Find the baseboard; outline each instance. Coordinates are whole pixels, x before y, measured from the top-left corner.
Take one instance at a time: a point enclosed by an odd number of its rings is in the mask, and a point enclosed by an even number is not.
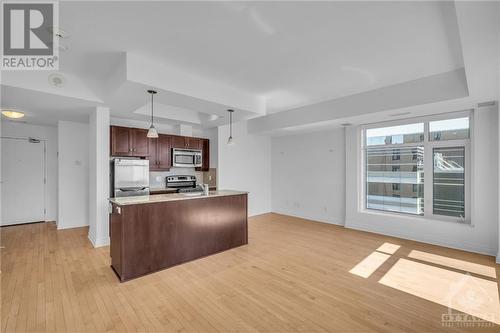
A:
[[[342,219],[326,217],[311,216],[306,214],[299,214],[297,213],[276,209],[272,211],[274,212],[273,213],[295,217],[322,223],[338,225],[343,226],[344,224],[344,220]]]
[[[95,243],[96,245],[95,234],[90,231],[90,227],[89,229],[88,238],[94,248],[95,246],[96,248]]]
[[[60,227],[60,225],[56,224],[57,226],[57,230],[64,230],[69,229],[80,228],[89,227],[89,225],[76,225],[72,226],[74,225]]]
[[[108,237],[104,237],[97,239],[96,240],[95,234],[91,233],[89,229],[88,237],[89,241],[90,241],[94,248],[100,247],[107,246],[110,244],[110,238]]]
[[[495,257],[494,256],[496,251],[490,248],[478,246],[469,245],[461,246],[454,245],[447,242],[443,240],[431,239],[425,239],[413,237],[413,236],[396,232],[386,231],[382,231],[370,228],[363,224],[356,223],[355,221],[350,220],[346,220],[345,227],[351,229],[363,231],[382,235],[404,239],[418,242],[450,248],[459,250],[481,254]],[[497,263],[498,261],[498,255],[497,257]]]
[[[496,259],[496,263],[499,264],[500,264],[500,252],[498,255],[497,253]]]

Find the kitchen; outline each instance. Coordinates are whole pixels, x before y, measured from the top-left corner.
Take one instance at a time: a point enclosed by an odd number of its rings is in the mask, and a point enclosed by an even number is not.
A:
[[[248,240],[247,212],[247,192],[222,190],[217,190],[214,170],[210,168],[210,140],[196,137],[164,134],[159,134],[154,125],[154,95],[158,92],[148,89],[147,93],[151,94],[151,122],[149,130],[138,128],[115,126],[110,127],[110,242],[111,267],[122,282],[209,255],[247,244]],[[156,183],[165,183],[163,187],[150,187],[150,178],[155,178]],[[232,115],[234,111],[230,109],[230,125],[232,128]],[[204,179],[208,183],[201,183]]]

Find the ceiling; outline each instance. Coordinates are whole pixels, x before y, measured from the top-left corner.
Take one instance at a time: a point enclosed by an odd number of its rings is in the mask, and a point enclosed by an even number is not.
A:
[[[259,117],[361,93],[464,68],[461,36],[454,3],[446,1],[358,2],[151,2],[142,1],[78,2],[60,2],[60,25],[71,36],[61,41],[70,49],[60,53],[60,73],[85,86],[85,96],[62,94],[63,89],[47,89],[47,80],[38,80],[41,86],[23,84],[16,72],[5,73],[2,82],[3,106],[17,107],[32,113],[54,117],[66,117],[64,109],[74,116],[90,105],[107,105],[114,116],[146,121],[150,100],[144,90],[152,87],[160,91],[157,97],[160,122],[185,123],[201,127],[213,127],[226,123],[225,110],[229,107],[236,108],[239,119]],[[27,103],[23,97],[27,89],[50,95],[41,103]],[[60,99],[63,107],[51,108]],[[131,55],[137,56],[140,61],[130,61]],[[49,73],[32,74],[46,77]]]

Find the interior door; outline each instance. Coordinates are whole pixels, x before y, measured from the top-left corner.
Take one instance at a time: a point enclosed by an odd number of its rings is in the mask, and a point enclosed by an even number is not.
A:
[[[1,138],[2,147],[1,172],[2,183],[1,196],[2,213],[0,225],[6,225],[19,224],[42,221],[45,221],[45,154],[44,141],[32,142],[26,139],[19,139]]]

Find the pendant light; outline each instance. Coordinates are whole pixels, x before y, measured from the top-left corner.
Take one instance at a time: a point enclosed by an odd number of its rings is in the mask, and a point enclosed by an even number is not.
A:
[[[153,104],[154,100],[153,98],[154,96],[157,92],[154,90],[147,90],[148,93],[151,94],[151,124],[147,134],[148,139],[149,138],[158,138],[158,133],[155,127],[154,128],[153,117],[153,112],[154,106]]]
[[[232,118],[234,111],[235,110],[229,109],[226,111],[229,113],[230,121],[230,134],[228,139],[227,142],[228,145],[234,145],[234,141],[232,135],[232,123],[233,119]]]

